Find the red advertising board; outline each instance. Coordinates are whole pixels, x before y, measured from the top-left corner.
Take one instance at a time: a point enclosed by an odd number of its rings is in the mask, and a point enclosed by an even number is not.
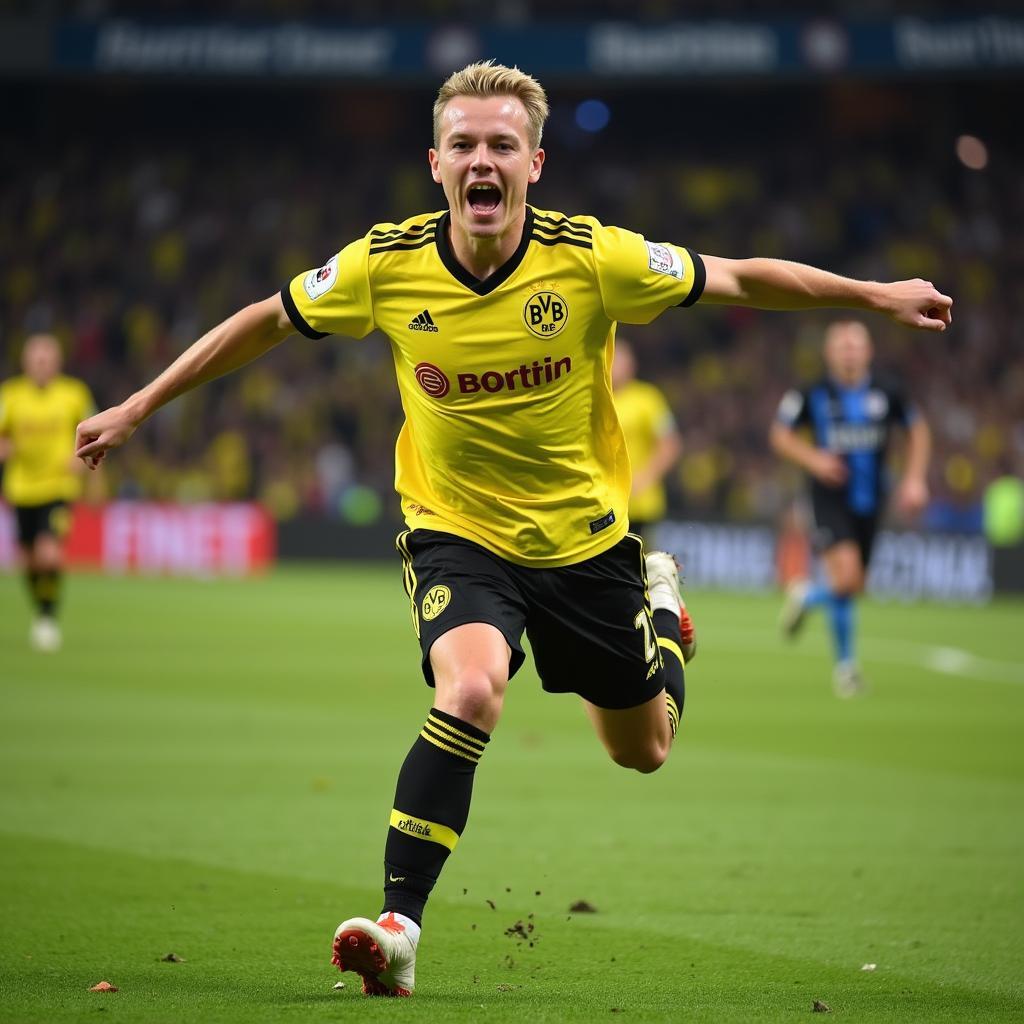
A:
[[[190,505],[141,502],[116,502],[101,506],[76,505],[66,549],[69,564],[117,573],[133,572],[176,575],[244,575],[262,570],[275,560],[276,534],[274,521],[261,506],[251,503],[198,504]],[[10,567],[16,562],[16,532],[13,511],[0,505],[0,566]]]

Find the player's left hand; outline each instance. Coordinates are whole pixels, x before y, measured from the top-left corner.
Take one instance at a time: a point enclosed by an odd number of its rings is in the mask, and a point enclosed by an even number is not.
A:
[[[917,478],[904,478],[901,483],[896,497],[897,507],[900,513],[908,518],[918,515],[927,505],[929,498],[929,490],[925,481]]]
[[[919,279],[883,284],[882,310],[898,323],[924,330],[943,331],[951,324],[952,298],[939,292],[931,282]]]
[[[89,468],[94,470],[99,467],[108,450],[118,447],[126,442],[134,432],[138,424],[131,417],[123,404],[103,411],[78,424],[76,435],[76,446],[75,455]]]

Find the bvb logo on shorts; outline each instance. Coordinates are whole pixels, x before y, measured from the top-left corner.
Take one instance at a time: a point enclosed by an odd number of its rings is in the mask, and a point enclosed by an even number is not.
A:
[[[69,509],[65,506],[58,506],[50,511],[47,524],[51,533],[58,538],[63,538],[70,532],[71,524],[71,514]]]
[[[524,307],[524,320],[528,328],[537,336],[547,338],[557,335],[565,326],[568,316],[568,307],[564,298],[554,291],[540,291],[530,297]]]
[[[431,588],[424,596],[421,604],[423,618],[428,621],[435,619],[448,607],[451,599],[451,591],[446,585],[438,585]]]

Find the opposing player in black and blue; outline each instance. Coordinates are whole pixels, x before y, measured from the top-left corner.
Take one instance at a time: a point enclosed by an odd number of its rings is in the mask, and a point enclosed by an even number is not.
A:
[[[863,680],[854,656],[854,599],[863,590],[875,534],[886,503],[888,484],[886,456],[894,424],[907,431],[905,465],[895,498],[900,512],[909,516],[920,512],[928,501],[927,468],[931,445],[930,428],[897,386],[877,380],[871,373],[872,344],[868,329],[858,321],[838,321],[827,327],[824,350],[827,375],[808,389],[788,391],[783,398],[770,436],[774,451],[805,469],[810,477],[816,546],[824,563],[825,583],[798,581],[790,585],[781,618],[783,632],[794,637],[810,609],[820,606],[828,609],[835,650],[834,689],[839,696],[850,697],[862,692]],[[801,436],[803,426],[811,429],[813,441]]]

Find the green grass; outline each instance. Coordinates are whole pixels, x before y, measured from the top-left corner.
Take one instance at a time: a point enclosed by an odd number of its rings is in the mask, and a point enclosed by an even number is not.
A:
[[[286,571],[250,582],[73,578],[68,589],[64,651],[51,657],[26,651],[27,614],[18,579],[0,580],[0,1021],[339,1021],[794,1021],[809,1019],[815,998],[847,1021],[1010,1021],[1024,1018],[1024,608],[1007,602],[980,609],[864,604],[862,654],[873,692],[860,702],[840,702],[831,697],[825,629],[816,621],[796,648],[774,638],[774,600],[707,593],[692,598],[703,650],[691,671],[682,740],[665,769],[649,778],[617,768],[603,754],[574,698],[542,695],[531,668],[514,680],[501,725],[480,767],[471,824],[428,909],[412,1001],[366,1001],[329,966],[330,935],[341,917],[378,911],[384,830],[398,764],[422,723],[428,701],[397,566]],[[531,913],[538,942],[530,949],[504,931]],[[570,916],[568,905],[582,897],[599,913]],[[88,993],[103,978],[120,987],[116,995]],[[160,961],[171,950],[186,962]]]

